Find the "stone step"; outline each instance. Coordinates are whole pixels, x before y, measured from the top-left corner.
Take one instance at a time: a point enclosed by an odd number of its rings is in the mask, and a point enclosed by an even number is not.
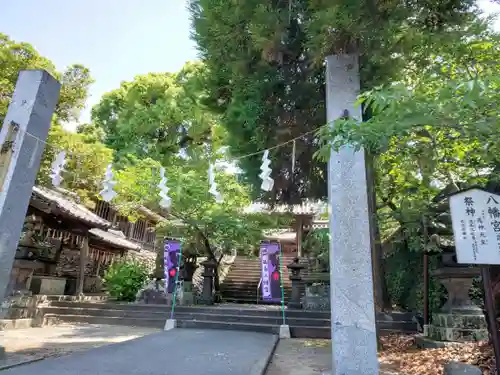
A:
[[[89,324],[110,325],[127,326],[136,327],[155,328],[162,329],[165,324],[165,318],[159,318],[154,319],[148,318],[134,318],[112,317],[95,316],[85,315],[68,315],[48,314],[44,316],[43,323],[44,326],[57,325],[63,323],[80,323]]]
[[[257,286],[258,285],[260,281],[260,277],[253,279],[247,277],[241,276],[243,277],[236,277],[230,276],[232,277],[226,277],[222,283],[221,284],[221,285],[230,284],[228,283],[235,284],[239,284],[243,285],[248,284]],[[292,282],[288,280],[284,280],[284,284],[289,286],[290,287],[292,286]]]
[[[149,318],[153,320],[160,319],[166,320],[170,315],[170,310],[162,312],[151,312],[147,314],[141,311],[114,310],[71,308],[61,308],[49,307],[43,309],[44,315],[73,316],[85,316],[104,317],[123,318],[127,319],[132,318]],[[255,324],[263,324],[280,325],[282,321],[282,317],[281,313],[274,316],[244,315],[234,315],[217,313],[213,314],[188,313],[175,311],[175,319],[180,320],[240,322]],[[313,326],[318,326],[322,327],[330,325],[330,319],[317,319],[306,317],[292,317],[287,319],[288,325]]]
[[[280,324],[282,317],[281,312],[278,308],[272,311],[249,309],[213,308],[215,309],[191,308],[179,306],[175,312],[176,318],[180,320],[201,320],[237,322],[241,321],[258,324]],[[42,308],[44,315],[73,316],[85,316],[118,318],[131,319],[139,319],[147,317],[153,320],[158,319],[167,319],[170,313],[170,307],[162,304],[161,309],[140,310],[142,309],[122,309],[102,308],[102,306],[84,307],[77,307],[73,306],[65,307],[55,307],[51,306]],[[331,323],[329,314],[291,310],[286,310],[286,318],[290,325],[305,326],[327,326]],[[377,322],[379,329],[392,329],[400,331],[415,331],[417,327],[415,322],[409,321],[402,321],[378,320]],[[385,319],[384,315],[379,314],[377,319]]]
[[[276,307],[262,306],[255,305],[255,301],[252,299],[248,305],[221,304],[212,306],[176,306],[176,312],[204,314],[217,314],[263,316],[279,316],[280,312],[280,308]],[[140,311],[144,313],[153,312],[161,312],[170,311],[168,306],[164,304],[157,305],[153,304],[148,304],[107,302],[103,303],[99,302],[81,302],[59,301],[52,301],[49,307],[84,308],[92,309]],[[291,317],[307,317],[313,319],[330,319],[330,311],[310,311],[287,309],[287,315]],[[404,321],[411,322],[415,314],[408,312],[392,312],[388,313],[377,313],[377,320],[390,321]]]
[[[281,305],[281,301],[271,301],[263,300],[261,295],[257,296],[254,292],[253,296],[252,294],[241,295],[243,294],[223,294],[222,299],[224,303],[230,303],[240,305],[252,305],[258,306],[256,305],[273,306],[277,306]],[[287,297],[285,294],[285,305],[287,302]]]
[[[0,331],[16,329],[22,329],[31,328],[35,323],[35,319],[29,318],[21,318],[19,319],[0,319]]]
[[[260,332],[265,333],[279,334],[279,325],[259,324],[254,324],[243,322],[234,322],[212,321],[199,321],[181,320],[177,320],[177,328],[205,329],[235,330],[242,331]]]
[[[231,284],[227,285],[223,286],[225,287],[221,287],[220,291],[223,295],[226,294],[235,294],[239,295],[244,296],[250,295],[255,296],[258,294],[261,294],[261,288],[253,287],[238,286]],[[285,285],[284,290],[285,295],[290,295],[292,290],[289,287],[288,289]]]
[[[109,317],[102,317],[82,315],[63,315],[47,314],[44,318],[44,325],[56,325],[62,323],[75,323],[98,324],[130,326],[163,329],[166,320],[162,318],[131,318]],[[237,322],[201,320],[185,320],[177,319],[177,328],[234,330],[272,333],[279,334],[279,324],[256,324],[244,322]],[[330,327],[298,326],[290,325],[291,336],[295,338],[316,338],[331,339]],[[379,329],[379,334],[383,336],[396,332],[394,329]]]

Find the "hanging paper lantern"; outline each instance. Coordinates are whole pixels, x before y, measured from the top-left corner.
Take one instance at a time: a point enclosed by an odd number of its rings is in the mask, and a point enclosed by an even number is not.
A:
[[[52,184],[57,187],[61,185],[63,178],[61,175],[64,170],[64,166],[66,163],[66,152],[64,151],[60,151],[56,156],[53,161],[51,165],[51,172],[50,176],[52,181]]]
[[[107,202],[110,202],[117,194],[114,190],[114,186],[116,185],[116,181],[113,181],[113,177],[114,175],[112,169],[112,164],[109,164],[106,169],[104,181],[103,179],[103,190],[99,193],[103,200]]]
[[[170,190],[166,185],[166,184],[168,180],[165,176],[165,170],[162,166],[160,169],[160,174],[161,180],[159,184],[158,185],[159,190],[160,188],[160,192],[159,194],[161,198],[159,204],[162,208],[166,209],[170,208],[171,204],[171,199],[168,195],[168,191]]]
[[[258,175],[262,180],[261,189],[268,192],[272,190],[274,184],[274,180],[270,177],[272,170],[270,167],[271,162],[268,157],[269,155],[269,150],[265,150],[262,160],[262,164],[260,168],[262,172]]]
[[[217,185],[215,181],[215,177],[212,164],[209,165],[208,174],[210,186],[209,193],[213,195],[214,196],[217,203],[222,203],[223,199],[220,193],[217,189]]]

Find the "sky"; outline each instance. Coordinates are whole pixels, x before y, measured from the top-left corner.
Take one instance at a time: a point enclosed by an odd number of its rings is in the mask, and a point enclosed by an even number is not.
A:
[[[190,20],[183,0],[88,0],[84,1],[36,0],[11,1],[7,0],[0,11],[0,32],[7,34],[12,40],[28,42],[33,45],[40,54],[48,58],[61,70],[74,63],[80,63],[89,68],[96,83],[92,86],[86,110],[82,111],[80,122],[89,122],[91,106],[98,103],[102,94],[118,87],[123,80],[132,80],[136,75],[151,72],[174,72],[180,69],[186,61],[195,60],[197,55],[194,43],[189,40]]]
[[[60,71],[67,66],[76,63],[82,64],[89,68],[96,82],[91,88],[87,108],[81,113],[80,122],[88,122],[90,118],[90,108],[99,101],[102,94],[118,87],[123,80],[132,80],[136,75],[151,72],[176,72],[187,61],[196,59],[197,55],[194,43],[189,38],[190,23],[184,0],[87,0],[82,2],[57,0],[27,0],[19,1],[5,0],[0,13],[0,31],[8,35],[13,39],[30,43],[44,56],[50,59]],[[479,0],[480,6],[489,13],[500,12],[500,5],[494,5],[488,0]],[[495,27],[500,30],[500,20]]]

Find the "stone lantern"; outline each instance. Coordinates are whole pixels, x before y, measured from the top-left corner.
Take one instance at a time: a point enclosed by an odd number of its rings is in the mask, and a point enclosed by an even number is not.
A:
[[[214,259],[209,259],[200,264],[204,267],[203,278],[203,287],[202,294],[200,300],[201,304],[211,305],[214,303],[214,299],[213,286],[214,280],[217,264]]]
[[[441,257],[441,266],[432,272],[432,276],[438,280],[446,289],[448,293],[448,297],[447,301],[439,311],[433,315],[432,323],[429,328],[429,335],[431,339],[442,341],[477,341],[487,339],[488,335],[487,327],[484,315],[482,309],[473,302],[469,296],[469,291],[472,286],[473,279],[480,274],[479,269],[475,267],[465,266],[456,263],[454,252],[444,252]]]
[[[194,295],[193,291],[192,284],[193,277],[195,272],[198,267],[196,260],[196,258],[187,258],[183,263],[181,270],[182,277],[183,281],[183,296],[181,304],[186,305],[194,305]]]
[[[287,265],[289,272],[289,279],[291,280],[292,286],[291,297],[288,303],[288,308],[293,309],[301,309],[302,305],[301,304],[300,297],[302,276],[300,274],[302,269],[306,268],[302,263],[301,265],[297,256],[291,263]]]

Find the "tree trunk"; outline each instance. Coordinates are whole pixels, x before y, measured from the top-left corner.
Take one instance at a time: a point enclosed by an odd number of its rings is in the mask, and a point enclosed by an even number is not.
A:
[[[372,253],[372,265],[374,297],[376,311],[384,311],[391,308],[388,296],[387,287],[384,275],[385,273],[384,268],[383,251],[378,224],[376,208],[376,199],[375,182],[376,182],[374,166],[374,157],[367,152],[366,153],[366,168],[368,192],[368,205],[370,225],[370,229]]]

